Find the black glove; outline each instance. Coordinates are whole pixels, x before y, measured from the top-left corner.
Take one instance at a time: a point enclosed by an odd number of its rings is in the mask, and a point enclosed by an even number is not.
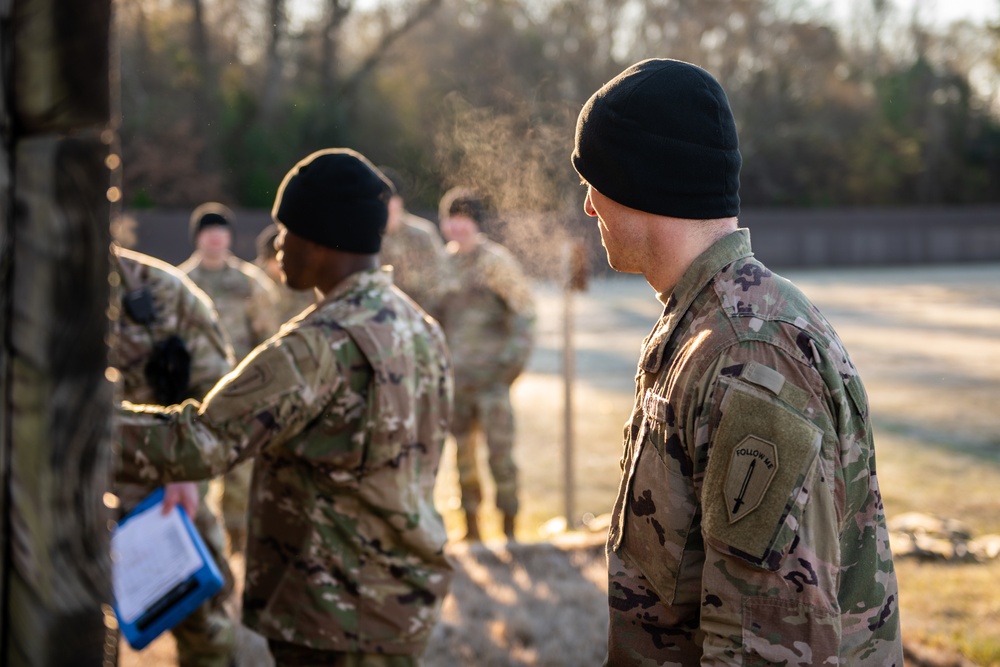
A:
[[[172,405],[186,399],[190,380],[191,358],[183,340],[178,335],[172,335],[154,345],[153,351],[144,369],[145,377],[153,389],[157,402],[162,405]]]

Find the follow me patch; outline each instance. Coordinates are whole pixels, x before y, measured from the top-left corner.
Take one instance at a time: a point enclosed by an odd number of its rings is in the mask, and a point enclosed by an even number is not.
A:
[[[778,469],[778,456],[777,447],[772,443],[754,436],[748,436],[733,449],[730,458],[724,492],[730,523],[734,523],[759,506]]]

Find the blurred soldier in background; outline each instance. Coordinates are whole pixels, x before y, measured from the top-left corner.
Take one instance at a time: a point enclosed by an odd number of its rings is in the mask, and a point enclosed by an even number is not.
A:
[[[393,184],[395,192],[389,202],[389,216],[380,254],[381,263],[393,266],[394,283],[427,312],[433,316],[438,317],[437,309],[442,282],[443,245],[440,234],[433,223],[409,212],[405,206],[406,185],[401,175],[390,168],[382,167],[381,170]]]
[[[194,210],[190,219],[190,234],[196,250],[179,268],[213,300],[224,330],[228,334],[238,363],[256,346],[275,333],[280,323],[277,312],[279,297],[277,288],[262,270],[232,254],[233,228],[234,215],[228,207],[214,202],[203,204]],[[232,553],[241,551],[245,542],[247,498],[253,466],[248,463],[227,473],[223,481],[221,506]]]
[[[345,148],[312,153],[289,171],[279,189],[272,214],[279,226],[278,257],[290,289],[319,289],[322,302],[248,355],[205,399],[167,407],[123,405],[122,456],[124,472],[132,479],[158,477],[169,481],[207,478],[255,456],[243,608],[243,624],[266,637],[278,665],[397,667],[418,665],[450,584],[451,568],[444,554],[446,531],[433,501],[435,478],[449,423],[453,386],[445,339],[439,325],[392,284],[392,270],[380,268],[378,253],[386,221],[390,184],[363,156]]]
[[[455,187],[446,193],[440,203],[441,230],[447,241],[445,267],[447,281],[440,307],[440,314],[455,368],[456,393],[452,432],[455,436],[462,506],[467,520],[467,540],[480,540],[477,512],[482,499],[477,450],[479,432],[485,436],[489,465],[496,487],[496,505],[503,515],[503,530],[508,539],[514,539],[515,518],[519,508],[517,470],[513,457],[515,427],[509,387],[523,370],[532,348],[535,317],[533,298],[527,277],[518,262],[506,248],[486,238],[479,229],[487,217],[484,202],[473,190]]]
[[[115,246],[114,256],[119,282],[113,295],[119,310],[111,352],[114,366],[119,370],[121,395],[124,400],[140,403],[173,404],[188,398],[202,398],[233,366],[233,355],[208,297],[174,267],[151,257]],[[223,604],[232,591],[233,581],[224,550],[224,538],[219,520],[203,500],[208,482],[166,484],[167,506],[179,501],[190,515],[224,576],[225,584],[222,590],[173,629],[180,665],[184,667],[230,667],[237,623],[228,616]],[[114,491],[120,498],[122,515],[135,507],[153,488],[147,483],[120,483]]]
[[[285,284],[278,259],[275,244],[279,231],[276,225],[270,224],[259,233],[256,239],[256,265],[263,270],[274,283],[279,293],[278,298],[277,310],[279,325],[301,313],[305,309],[317,303],[318,299],[314,289],[300,290],[293,290]]]

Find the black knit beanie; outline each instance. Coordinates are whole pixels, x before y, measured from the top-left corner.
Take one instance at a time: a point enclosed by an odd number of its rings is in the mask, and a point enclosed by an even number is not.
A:
[[[379,252],[388,216],[387,203],[392,190],[391,183],[361,154],[346,148],[335,148],[315,152],[297,163],[285,176],[278,191],[271,216],[297,235],[326,247],[361,254],[375,254]]]
[[[443,219],[448,216],[459,215],[465,216],[473,220],[482,228],[487,219],[487,207],[485,201],[474,189],[463,186],[457,186],[448,190],[442,197],[439,203],[439,218]]]
[[[200,232],[207,227],[216,226],[226,227],[232,234],[235,217],[232,211],[226,206],[216,202],[209,202],[200,205],[192,212],[189,222],[189,230],[192,243],[196,240]]]
[[[670,59],[649,59],[632,65],[597,91],[584,106],[578,119],[572,163],[580,176],[602,194],[623,205],[653,214],[689,219],[711,219],[735,216],[739,213],[739,173],[742,162],[734,118],[726,95],[719,83],[706,71],[692,64]]]

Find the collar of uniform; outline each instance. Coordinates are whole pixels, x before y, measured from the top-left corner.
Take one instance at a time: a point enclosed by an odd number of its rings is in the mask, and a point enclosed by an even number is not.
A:
[[[214,273],[224,271],[230,268],[234,268],[238,270],[241,260],[231,252],[228,253],[222,265],[217,269],[210,269],[205,266],[203,254],[195,249],[190,258],[183,263],[187,264],[194,260],[194,266],[206,272]]]
[[[484,251],[485,246],[489,240],[487,236],[480,231],[475,237],[475,241],[472,247],[467,251],[463,252],[459,250],[459,244],[455,241],[449,241],[445,246],[447,252],[452,255],[461,258],[473,258]]]
[[[351,293],[364,291],[376,287],[387,289],[393,285],[393,270],[390,264],[377,268],[368,269],[356,272],[346,277],[325,295],[319,305],[345,298]]]
[[[681,279],[669,295],[658,295],[661,301],[665,301],[665,307],[660,319],[644,343],[640,364],[643,370],[652,373],[658,372],[663,362],[664,350],[676,327],[695,299],[721,270],[738,259],[752,255],[749,230],[744,228],[740,228],[717,241],[694,260]]]

